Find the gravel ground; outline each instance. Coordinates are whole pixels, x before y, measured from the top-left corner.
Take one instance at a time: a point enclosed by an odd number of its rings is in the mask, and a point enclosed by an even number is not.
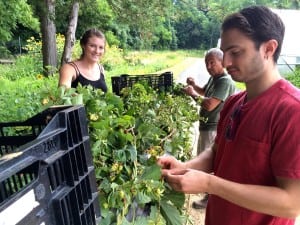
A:
[[[186,196],[186,202],[187,202],[186,206],[187,214],[190,215],[190,218],[193,225],[204,225],[205,213],[205,209],[193,209],[192,206],[192,202],[196,200],[202,199],[203,195],[202,194],[194,195],[191,194]]]

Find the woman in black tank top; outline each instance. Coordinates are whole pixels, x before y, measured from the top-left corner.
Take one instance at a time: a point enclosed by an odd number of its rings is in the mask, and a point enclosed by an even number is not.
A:
[[[104,92],[107,92],[107,86],[105,81],[104,68],[99,62],[104,53],[105,49],[105,37],[103,33],[95,29],[92,29],[85,32],[80,41],[80,43],[82,50],[82,54],[79,59],[63,65],[60,70],[59,86],[63,86],[75,88],[80,84],[83,86],[87,86],[89,85],[96,89],[100,89]]]
[[[71,82],[71,86],[72,88],[76,88],[77,87],[79,83],[83,86],[87,86],[90,85],[95,88],[97,89],[101,89],[105,92],[107,92],[107,86],[104,78],[104,74],[102,65],[98,64],[100,71],[100,78],[97,80],[90,80],[84,77],[85,76],[81,74],[77,66],[74,62],[70,62],[69,64],[74,67],[74,68],[76,71],[76,79]]]

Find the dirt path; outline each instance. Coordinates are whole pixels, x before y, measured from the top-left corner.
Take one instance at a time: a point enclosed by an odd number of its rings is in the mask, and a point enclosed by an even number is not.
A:
[[[203,195],[201,194],[197,194],[199,195],[186,195],[186,203],[187,201],[186,208],[187,214],[190,215],[190,218],[193,225],[204,225],[205,215],[205,209],[197,209],[197,210],[192,208],[192,202],[196,200],[202,199]]]
[[[168,71],[172,71],[173,73],[173,78],[176,83],[181,83],[185,84],[186,82],[186,78],[189,76],[194,77],[195,81],[200,85],[204,85],[208,79],[209,78],[209,74],[206,70],[204,60],[203,58],[189,57],[177,64],[165,70],[159,71],[156,73],[162,73]]]

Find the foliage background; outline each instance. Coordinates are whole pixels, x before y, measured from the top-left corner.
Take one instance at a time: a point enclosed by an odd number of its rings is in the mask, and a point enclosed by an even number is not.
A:
[[[220,23],[226,15],[243,7],[251,5],[264,5],[276,8],[293,9],[299,9],[299,0],[293,0],[289,1],[285,0],[217,0],[154,0],[150,1],[132,0],[128,1],[118,0],[76,0],[80,3],[80,7],[76,37],[78,40],[85,30],[91,27],[96,27],[104,31],[109,44],[117,46],[118,48],[135,50],[148,49],[152,50],[173,49],[206,49],[216,46],[219,35],[219,29]],[[5,58],[22,53],[27,52],[27,50],[22,48],[26,45],[26,41],[31,37],[39,40],[40,34],[38,16],[38,12],[34,12],[39,1],[31,0],[12,0],[10,1],[0,1],[0,8],[1,23],[0,30],[0,58]],[[54,16],[57,34],[64,34],[67,30],[67,23],[73,0],[55,0],[55,14]]]
[[[0,58],[14,58],[14,65],[0,65],[0,122],[24,120],[54,104],[76,104],[79,98],[77,94],[82,95],[88,112],[89,126],[98,182],[103,197],[102,202],[103,224],[129,224],[124,219],[131,209],[129,203],[134,202],[143,207],[150,203],[151,213],[146,223],[144,217],[137,220],[141,224],[152,222],[156,224],[181,224],[181,216],[182,198],[169,190],[160,179],[159,169],[152,167],[157,156],[166,152],[184,160],[189,157],[189,141],[188,130],[192,122],[197,121],[197,114],[190,104],[190,99],[173,95],[161,96],[149,89],[139,86],[132,91],[125,93],[124,102],[111,93],[105,96],[101,93],[83,88],[76,90],[62,91],[57,88],[58,76],[57,70],[51,77],[43,77],[41,46],[40,22],[35,9],[39,1],[31,0],[0,1],[1,24],[0,29]],[[128,1],[118,0],[81,0],[76,36],[77,40],[85,30],[91,27],[96,27],[104,31],[107,39],[107,52],[102,62],[107,72],[106,81],[111,88],[110,77],[115,75],[156,73],[179,63],[188,56],[203,57],[203,50],[184,51],[181,49],[206,49],[216,46],[219,36],[219,25],[226,15],[248,5],[261,4],[278,8],[299,8],[299,1],[271,0],[230,0],[183,0],[156,0],[150,1],[132,0]],[[56,0],[55,5],[56,14],[52,15],[57,29],[56,38],[58,58],[61,58],[69,13],[73,0]],[[297,86],[300,87],[299,70],[286,77]],[[73,53],[73,59],[78,57],[81,51],[77,41]],[[150,159],[144,159],[145,154]]]
[[[192,99],[184,94],[178,89],[174,89],[174,94],[159,94],[155,91],[138,84],[134,89],[125,91],[122,99],[110,92],[105,95],[101,92],[88,88],[78,87],[77,90],[72,89],[64,90],[57,88],[57,76],[44,77],[36,71],[21,71],[22,68],[38,68],[35,60],[39,61],[38,52],[39,41],[29,39],[27,47],[28,53],[17,58],[15,67],[5,65],[0,67],[6,75],[0,78],[4,85],[0,92],[0,117],[3,122],[24,120],[52,105],[71,104],[84,104],[86,108],[91,140],[95,170],[99,187],[102,218],[101,224],[129,224],[133,223],[148,224],[166,224],[181,225],[184,218],[182,208],[184,201],[183,194],[175,193],[166,187],[160,177],[160,171],[156,164],[156,157],[165,153],[171,154],[183,160],[190,157],[190,134],[189,129],[192,123],[199,119],[196,109],[191,105]],[[178,52],[174,56],[172,52],[129,52],[124,55],[119,49],[111,49],[113,58],[118,57],[123,60],[123,70],[132,73],[143,73],[154,72],[177,63],[185,57],[188,52]],[[143,216],[130,216],[135,209],[151,209],[151,213]],[[20,73],[16,80],[13,75],[16,71]],[[198,52],[190,52],[189,56],[198,55]],[[136,203],[136,206],[132,206],[132,202]]]

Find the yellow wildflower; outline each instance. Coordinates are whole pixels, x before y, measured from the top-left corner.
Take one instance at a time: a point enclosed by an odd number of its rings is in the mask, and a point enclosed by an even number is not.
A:
[[[49,103],[49,99],[48,98],[44,98],[42,101],[42,104],[45,105]]]
[[[43,79],[43,75],[42,74],[38,74],[36,77],[38,80]]]

